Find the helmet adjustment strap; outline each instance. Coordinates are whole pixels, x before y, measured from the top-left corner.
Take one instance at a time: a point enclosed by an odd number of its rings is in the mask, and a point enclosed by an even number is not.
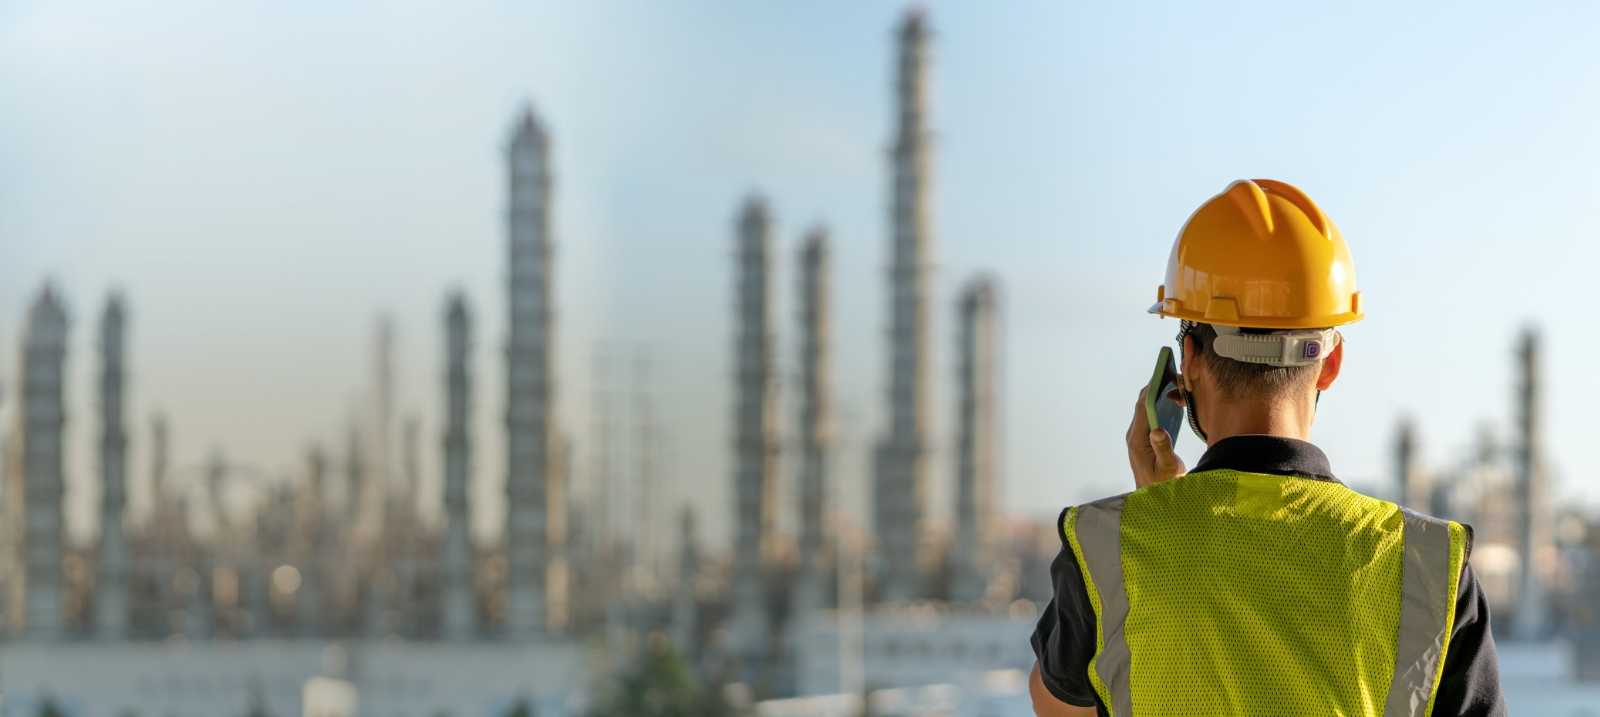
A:
[[[1339,333],[1332,328],[1303,330],[1275,331],[1268,333],[1244,333],[1237,327],[1215,325],[1216,337],[1213,348],[1218,355],[1245,363],[1265,364],[1277,367],[1294,367],[1314,364],[1339,345]]]

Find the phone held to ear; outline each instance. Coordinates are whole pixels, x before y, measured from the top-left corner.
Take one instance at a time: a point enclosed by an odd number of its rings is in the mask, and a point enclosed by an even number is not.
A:
[[[1164,346],[1159,353],[1157,362],[1144,399],[1145,410],[1150,430],[1158,428],[1164,429],[1175,447],[1184,417],[1184,408],[1168,397],[1169,392],[1175,388],[1178,376],[1172,349]]]

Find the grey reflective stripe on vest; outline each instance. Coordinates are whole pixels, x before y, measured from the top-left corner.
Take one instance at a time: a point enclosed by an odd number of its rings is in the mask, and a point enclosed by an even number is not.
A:
[[[1445,632],[1455,604],[1455,596],[1450,593],[1452,560],[1449,523],[1402,508],[1403,530],[1402,596],[1396,650],[1396,663],[1384,713],[1385,717],[1424,717],[1433,693],[1440,660],[1448,637]]]
[[[1112,717],[1128,717],[1132,715],[1129,679],[1131,655],[1124,631],[1129,605],[1123,579],[1120,549],[1120,520],[1125,496],[1117,496],[1078,507],[1075,532],[1088,570],[1101,602],[1100,624],[1104,645],[1095,663],[1095,671],[1110,693]]]

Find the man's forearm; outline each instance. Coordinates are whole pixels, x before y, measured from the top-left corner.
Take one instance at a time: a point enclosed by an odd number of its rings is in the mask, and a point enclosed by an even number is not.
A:
[[[1034,711],[1037,717],[1097,717],[1097,710],[1092,707],[1081,707],[1068,704],[1056,698],[1046,687],[1043,682],[1039,664],[1036,662],[1029,677],[1029,689]]]

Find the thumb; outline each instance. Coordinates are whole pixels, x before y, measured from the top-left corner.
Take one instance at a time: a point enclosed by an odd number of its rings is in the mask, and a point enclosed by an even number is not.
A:
[[[1150,432],[1149,437],[1154,456],[1157,473],[1163,480],[1181,475],[1185,472],[1182,461],[1176,456],[1170,435],[1163,429],[1157,428]]]

